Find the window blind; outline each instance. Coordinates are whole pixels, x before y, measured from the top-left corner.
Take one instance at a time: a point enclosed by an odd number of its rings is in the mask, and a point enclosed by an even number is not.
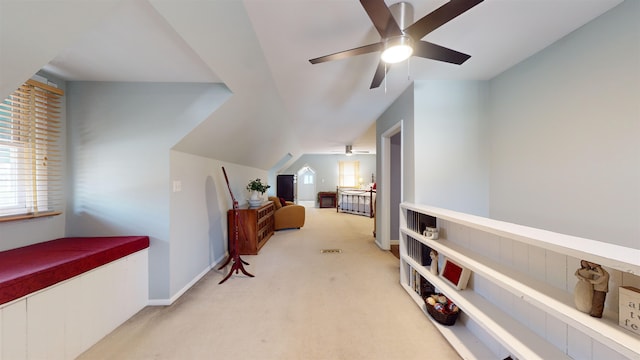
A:
[[[62,175],[62,158],[60,140],[61,125],[60,118],[60,104],[63,91],[54,87],[29,79],[0,104],[0,221],[12,220],[61,214],[63,192]]]
[[[359,161],[339,161],[339,187],[356,187],[358,182],[359,174]]]

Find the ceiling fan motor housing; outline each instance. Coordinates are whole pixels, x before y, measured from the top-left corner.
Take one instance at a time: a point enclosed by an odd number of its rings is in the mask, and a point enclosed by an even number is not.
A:
[[[384,39],[384,50],[381,55],[382,61],[391,64],[400,62],[405,60],[411,56],[413,52],[413,41],[410,36],[409,36],[404,33],[404,29],[413,22],[413,8],[411,4],[405,2],[401,2],[392,5],[388,8],[391,14],[402,31],[402,35],[396,36],[389,36]]]
[[[389,6],[389,10],[396,21],[399,27],[403,32],[407,27],[413,23],[414,10],[413,6],[409,3],[405,2],[400,2]]]

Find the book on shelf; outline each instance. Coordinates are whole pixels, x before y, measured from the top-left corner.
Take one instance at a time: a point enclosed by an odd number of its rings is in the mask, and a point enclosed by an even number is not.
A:
[[[430,255],[432,249],[428,246],[424,244],[421,243],[421,262],[420,260],[421,265],[426,266],[430,266],[432,262],[432,259]]]
[[[426,214],[421,213],[411,210],[407,210],[407,227],[412,230],[422,234],[427,227],[436,227],[437,218]]]
[[[410,257],[423,266],[430,266],[432,260],[430,256],[431,249],[430,247],[415,239],[408,235],[407,240],[407,252]]]
[[[436,292],[435,286],[426,279],[415,269],[411,267],[410,286],[422,299]]]

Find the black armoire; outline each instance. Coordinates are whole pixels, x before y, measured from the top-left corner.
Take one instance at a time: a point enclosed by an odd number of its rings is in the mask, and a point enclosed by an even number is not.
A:
[[[295,175],[277,175],[277,196],[283,198],[287,201],[294,201],[295,191]]]

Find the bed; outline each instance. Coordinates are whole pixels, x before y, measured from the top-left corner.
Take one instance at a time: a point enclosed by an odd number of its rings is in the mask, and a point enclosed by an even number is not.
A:
[[[336,191],[337,195],[336,210],[338,212],[342,212],[366,216],[374,218],[376,190],[370,187],[368,189],[354,188],[342,188],[338,187]]]

